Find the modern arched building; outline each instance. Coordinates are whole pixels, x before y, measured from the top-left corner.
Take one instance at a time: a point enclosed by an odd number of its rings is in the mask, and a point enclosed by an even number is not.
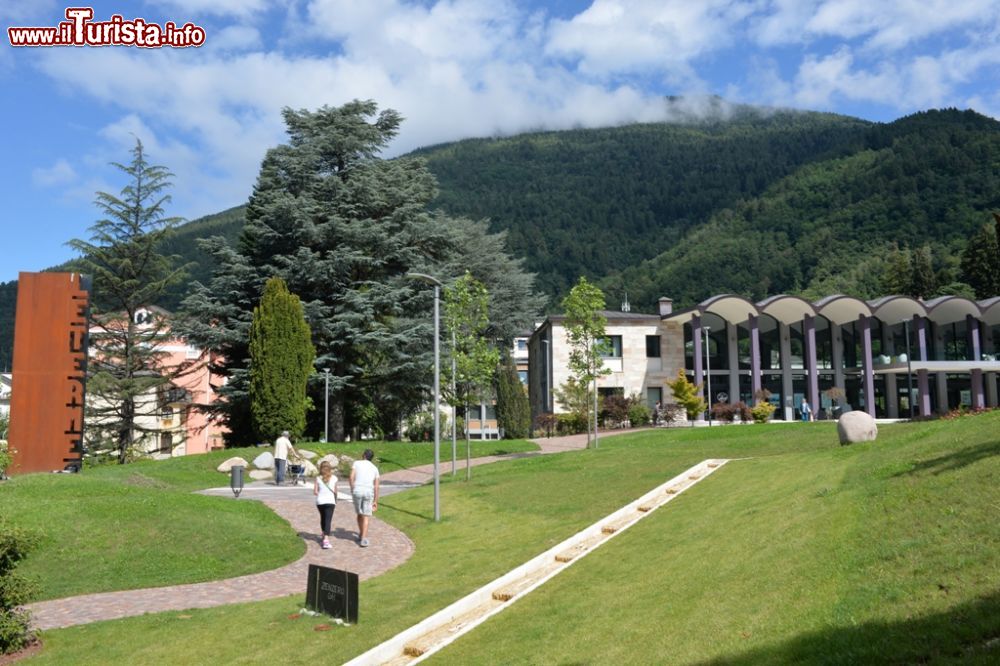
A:
[[[598,380],[599,391],[643,394],[651,404],[660,399],[669,402],[670,393],[663,383],[683,367],[694,382],[711,386],[712,402],[751,402],[760,389],[768,389],[777,408],[775,419],[794,419],[804,398],[818,414],[829,415],[836,406],[827,393],[831,388],[841,388],[843,408],[864,410],[882,419],[942,413],[962,405],[974,408],[998,405],[997,375],[1000,370],[1000,297],[977,302],[952,296],[923,301],[903,296],[888,296],[870,301],[835,294],[811,303],[797,296],[777,295],[756,303],[735,295],[716,295],[688,309],[674,312],[669,299],[661,299],[659,315],[609,312],[607,333],[616,342],[607,364],[613,374]],[[550,391],[569,376],[563,361],[567,355],[561,317],[549,317],[528,342],[531,355],[530,388],[533,412],[561,411]],[[646,337],[645,345],[622,342],[638,335]]]

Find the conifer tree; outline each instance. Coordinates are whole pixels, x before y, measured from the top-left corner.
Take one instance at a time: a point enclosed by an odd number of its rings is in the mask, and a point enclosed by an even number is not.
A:
[[[937,288],[937,280],[933,269],[931,249],[928,245],[924,245],[913,253],[912,274],[909,295],[915,298],[926,299],[934,295]]]
[[[163,166],[152,165],[147,161],[142,142],[137,139],[129,164],[112,163],[129,178],[119,196],[98,191],[95,203],[105,216],[90,227],[90,241],[75,239],[68,244],[81,253],[80,270],[93,277],[92,326],[98,330],[90,339],[91,352],[88,369],[87,431],[85,435],[90,447],[99,450],[110,448],[116,451],[119,464],[128,461],[137,438],[154,431],[142,425],[143,420],[159,411],[174,381],[191,368],[187,363],[165,368],[161,344],[167,337],[170,324],[164,311],[148,310],[169,287],[183,279],[184,268],[176,266],[176,258],[162,255],[157,249],[182,219],[164,214],[171,197],[162,193],[171,185],[172,174]],[[148,315],[139,321],[140,312]]]
[[[527,392],[519,377],[513,360],[509,354],[505,354],[497,371],[496,384],[497,403],[496,407],[498,422],[503,429],[505,438],[516,439],[530,437],[531,421],[530,407]]]
[[[974,288],[976,297],[982,299],[1000,295],[1000,215],[996,215],[996,225],[984,225],[969,241],[962,255],[961,266],[964,281]]]
[[[249,371],[249,395],[254,427],[259,441],[271,441],[286,429],[295,437],[303,435],[306,423],[306,413],[313,406],[307,395],[307,383],[312,374],[315,351],[311,342],[311,332],[305,320],[302,306],[298,297],[290,293],[282,278],[274,277],[267,281],[259,307],[255,308],[250,329],[249,349],[251,361]]]
[[[890,295],[909,295],[912,291],[911,287],[913,276],[912,258],[909,248],[904,246],[901,250],[894,242],[890,251],[883,278],[883,293]]]
[[[675,380],[666,382],[666,385],[671,389],[675,402],[683,407],[689,420],[693,420],[707,408],[707,402],[701,396],[701,384],[695,384],[688,380],[684,370],[679,370]]]

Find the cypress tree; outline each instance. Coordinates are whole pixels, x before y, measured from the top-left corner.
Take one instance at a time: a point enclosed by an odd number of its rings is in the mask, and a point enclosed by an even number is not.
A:
[[[497,371],[496,386],[496,392],[497,398],[496,409],[499,426],[504,429],[504,437],[512,439],[518,439],[530,436],[531,426],[530,406],[526,389],[519,378],[515,364],[509,354],[505,354]]]
[[[249,374],[249,395],[254,427],[259,440],[272,440],[286,429],[294,436],[301,436],[305,429],[307,411],[312,407],[306,391],[308,381],[313,372],[314,351],[309,327],[305,320],[302,305],[298,297],[289,292],[282,278],[273,277],[267,281],[259,307],[254,309],[249,338],[250,363]]]
[[[909,295],[912,291],[911,287],[913,276],[912,256],[908,247],[900,248],[893,242],[886,265],[883,277],[883,293],[887,295]]]

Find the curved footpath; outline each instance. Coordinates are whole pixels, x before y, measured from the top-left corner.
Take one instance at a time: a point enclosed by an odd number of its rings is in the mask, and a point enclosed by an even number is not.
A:
[[[33,614],[33,627],[46,630],[158,612],[210,607],[269,599],[305,592],[308,564],[317,564],[357,572],[362,580],[379,575],[405,562],[414,553],[414,544],[404,533],[376,518],[371,521],[369,532],[371,546],[361,549],[356,542],[356,521],[345,483],[340,483],[338,506],[334,516],[333,548],[327,552],[321,549],[317,526],[318,518],[310,486],[277,487],[255,482],[244,489],[241,499],[256,499],[262,501],[290,524],[306,542],[306,553],[299,560],[274,570],[218,581],[83,595],[34,603],[25,607]],[[472,466],[519,458],[581,449],[586,446],[586,435],[534,439],[541,451],[475,458],[471,462]],[[388,495],[432,481],[434,465],[424,465],[382,475],[382,496]],[[225,487],[202,491],[209,495],[232,496],[231,489]],[[601,437],[624,434],[635,430],[618,430],[601,433]],[[451,473],[450,460],[441,463],[441,474]],[[465,469],[465,460],[459,460],[457,469]]]

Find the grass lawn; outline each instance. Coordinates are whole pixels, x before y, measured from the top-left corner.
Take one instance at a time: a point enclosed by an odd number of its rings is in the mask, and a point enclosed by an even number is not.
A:
[[[430,489],[426,487],[386,498],[379,515],[407,532],[416,544],[416,554],[407,564],[362,584],[360,625],[317,633],[321,618],[292,617],[303,602],[298,596],[225,608],[159,614],[47,632],[37,663],[229,663],[345,661],[551,546],[698,461],[709,457],[754,458],[734,462],[431,659],[439,663],[735,663],[996,662],[1000,653],[1000,527],[996,518],[1000,503],[1000,412],[957,421],[883,426],[879,442],[840,448],[832,424],[805,424],[660,431],[603,440],[601,449],[507,462],[478,469],[471,484],[445,482],[442,488],[443,522],[429,523]]]
[[[163,461],[143,461],[124,466],[111,465],[87,469],[79,475],[37,474],[20,476],[0,484],[0,519],[38,531],[44,537],[38,549],[19,567],[19,571],[38,580],[41,586],[40,600],[94,592],[159,586],[219,579],[272,569],[293,561],[304,554],[305,546],[290,526],[262,504],[192,494],[197,489],[228,485],[228,477],[214,470],[220,462],[236,454],[250,460],[265,449],[230,449]],[[330,450],[358,456],[368,445],[376,451],[382,472],[434,461],[432,444],[377,443],[302,445],[321,454]],[[525,441],[475,442],[473,456],[536,449],[535,444]]]

